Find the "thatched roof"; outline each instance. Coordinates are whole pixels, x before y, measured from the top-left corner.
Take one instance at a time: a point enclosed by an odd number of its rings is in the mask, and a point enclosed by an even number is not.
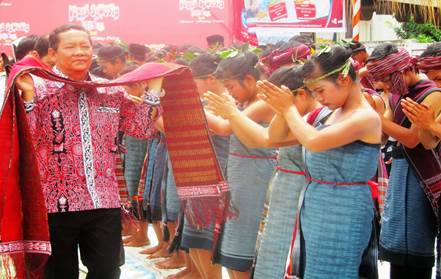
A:
[[[422,23],[428,22],[440,27],[441,21],[440,23],[441,0],[362,0],[362,19],[370,19],[374,10],[378,14],[394,14],[398,21],[407,21],[411,15],[417,23]],[[347,0],[347,4],[353,1]],[[347,7],[351,7],[349,4]]]

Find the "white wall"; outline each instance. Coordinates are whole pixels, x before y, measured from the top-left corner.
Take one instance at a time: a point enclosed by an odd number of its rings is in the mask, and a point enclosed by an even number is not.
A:
[[[399,40],[395,33],[394,28],[400,26],[400,23],[391,15],[378,15],[374,13],[373,18],[369,21],[361,21],[360,28],[360,41],[366,42],[367,41],[380,41]]]

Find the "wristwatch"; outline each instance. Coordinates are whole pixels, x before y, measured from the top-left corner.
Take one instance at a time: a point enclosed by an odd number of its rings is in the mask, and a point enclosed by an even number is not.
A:
[[[152,92],[152,90],[150,90],[146,91],[143,97],[145,103],[155,106],[159,105],[160,103],[160,96],[165,96],[165,93],[163,89],[162,90],[160,93],[162,95],[158,96],[157,92]]]

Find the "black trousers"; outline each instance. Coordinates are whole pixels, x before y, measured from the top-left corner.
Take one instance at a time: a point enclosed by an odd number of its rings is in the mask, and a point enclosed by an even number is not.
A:
[[[79,272],[78,249],[79,247],[82,262],[88,269],[87,279],[119,279],[122,248],[121,235],[121,213],[119,208],[117,209],[101,209],[86,211],[48,214],[50,237],[52,248],[52,254],[49,258],[45,272],[46,279],[79,279]]]
[[[432,269],[431,267],[425,268],[419,268],[407,266],[403,266],[392,264],[391,263],[390,272],[390,278],[393,279],[430,279],[432,274]]]

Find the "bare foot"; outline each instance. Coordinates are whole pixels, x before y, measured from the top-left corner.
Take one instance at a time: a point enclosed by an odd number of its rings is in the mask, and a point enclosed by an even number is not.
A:
[[[136,233],[136,227],[133,221],[131,220],[124,220],[122,226],[122,236],[129,236]]]
[[[175,274],[167,276],[166,279],[180,279],[193,272],[190,270],[192,269],[186,268],[182,270]]]
[[[151,247],[145,249],[140,251],[139,253],[142,254],[146,255],[153,254],[162,248],[163,245],[161,244],[162,245],[158,245]]]
[[[150,245],[150,240],[147,238],[141,239],[143,238],[134,237],[129,241],[128,241],[123,245],[130,247],[139,247],[143,246]]]
[[[149,259],[166,258],[170,257],[171,256],[167,248],[165,244],[161,249],[152,254],[146,257]]]
[[[156,263],[155,266],[159,269],[176,269],[181,268],[185,266],[185,262],[183,258],[176,255],[173,255],[172,257],[163,261]]]
[[[150,243],[150,239],[149,241],[146,231],[145,233],[141,230],[135,230],[137,231],[128,238],[123,240],[124,245],[130,247],[139,247],[143,246],[151,244]]]
[[[140,247],[150,245],[150,241],[148,239],[144,240],[134,239],[134,240],[129,242],[125,244],[125,246],[130,247]]]
[[[126,245],[128,243],[133,241],[134,237],[135,236],[131,235],[123,239],[123,244]]]

